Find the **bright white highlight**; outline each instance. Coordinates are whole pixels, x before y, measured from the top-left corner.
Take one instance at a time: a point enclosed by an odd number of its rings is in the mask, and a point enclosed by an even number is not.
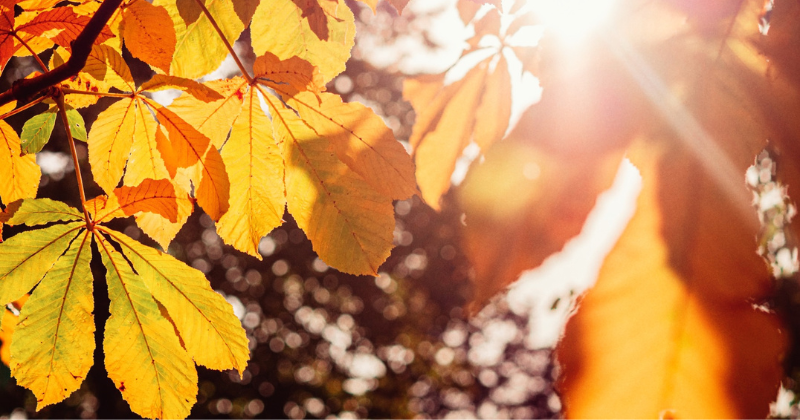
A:
[[[614,7],[615,0],[530,0],[530,6],[539,13],[546,30],[556,35],[556,37],[566,44],[571,45],[576,45],[591,36],[595,29],[602,25],[610,15]]]

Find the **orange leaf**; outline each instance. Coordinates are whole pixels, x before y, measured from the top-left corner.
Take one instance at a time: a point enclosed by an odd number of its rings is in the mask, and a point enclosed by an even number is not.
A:
[[[141,212],[135,215],[136,223],[143,232],[155,240],[164,250],[168,249],[170,243],[174,238],[182,227],[187,221],[194,209],[194,201],[185,190],[184,190],[173,181],[173,186],[175,193],[174,199],[177,204],[177,220],[173,222],[157,213],[145,212]]]
[[[430,119],[436,121],[430,125],[431,129],[420,136],[414,151],[416,167],[416,175],[423,198],[432,208],[439,209],[439,199],[450,188],[450,180],[457,160],[469,142],[475,121],[475,114],[483,88],[482,82],[487,72],[488,62],[484,61],[469,72],[457,86],[450,85],[458,91],[452,93],[445,91],[444,95],[452,95],[452,99],[447,102],[440,114]],[[412,139],[417,135],[416,123]]]
[[[473,166],[458,191],[458,200],[466,217],[462,237],[465,253],[474,271],[474,292],[471,307],[476,310],[502,289],[519,278],[520,272],[538,267],[547,257],[563,248],[568,240],[578,235],[599,194],[611,185],[623,154],[624,149],[616,149],[601,155],[581,156],[559,155],[539,149],[531,145],[531,136],[526,133],[515,132],[514,136],[492,147],[485,155],[483,164]]]
[[[55,43],[71,51],[71,43],[80,33],[88,23],[90,19],[88,16],[79,16],[73,11],[71,7],[60,7],[55,9],[43,12],[29,22],[18,27],[18,31],[40,36],[53,29],[60,29],[61,31],[52,38]],[[101,44],[106,40],[115,36],[105,26],[96,39],[94,44]]]
[[[14,52],[14,37],[11,32],[14,27],[14,2],[10,0],[0,1],[0,72],[4,69],[8,61],[12,56]]]
[[[166,156],[171,156],[175,159],[174,163],[177,167],[186,168],[191,166],[200,161],[208,147],[210,142],[208,137],[204,135],[173,112],[162,106],[151,101],[147,100],[148,105],[155,111],[157,119],[166,130],[169,137],[169,144],[172,149],[171,153],[164,150],[160,150],[163,157],[169,161]]]
[[[273,54],[267,51],[264,55],[257,57],[253,65],[253,69],[256,79],[263,84],[271,88],[283,91],[290,97],[299,92],[308,91],[314,92],[323,90],[324,86],[321,76],[311,64],[307,61],[295,56],[285,60],[281,60]]]
[[[636,213],[616,247],[606,259],[597,284],[582,300],[577,314],[569,322],[566,333],[558,349],[558,359],[562,367],[560,387],[568,418],[639,418],[654,417],[691,418],[757,418],[767,416],[769,404],[774,400],[782,374],[780,356],[786,349],[786,336],[779,331],[780,323],[774,315],[754,308],[750,302],[757,301],[771,289],[771,283],[764,262],[754,253],[757,224],[754,210],[746,221],[740,212],[729,211],[731,197],[716,185],[699,163],[684,151],[658,155],[657,148],[649,145],[634,152],[633,159],[640,168],[644,182]]]
[[[214,147],[220,148],[228,136],[230,129],[241,110],[244,90],[247,82],[241,76],[230,79],[205,82],[206,87],[218,92],[224,98],[208,102],[191,95],[180,95],[168,108],[174,112],[204,135],[208,136]]]
[[[223,160],[219,152],[215,147],[210,146],[200,163],[201,167],[201,172],[199,182],[199,186],[195,192],[195,196],[198,203],[203,209],[213,220],[217,221],[229,210],[229,205],[230,183]],[[198,178],[194,177],[193,182],[197,185]]]
[[[176,40],[175,31],[169,14],[164,7],[153,5],[146,1],[135,1],[124,9],[121,27],[121,33],[126,46],[133,56],[168,73],[175,49]]]
[[[402,12],[406,6],[408,4],[409,0],[388,0],[391,5],[399,12],[397,13],[402,13]]]
[[[100,196],[87,202],[87,209],[96,221],[102,221],[114,218],[130,216],[140,212],[148,212],[157,214],[169,220],[173,223],[177,222],[178,205],[176,201],[176,192],[171,182],[165,179],[159,180],[146,179],[140,185],[132,187],[126,186],[115,189],[110,196]]]

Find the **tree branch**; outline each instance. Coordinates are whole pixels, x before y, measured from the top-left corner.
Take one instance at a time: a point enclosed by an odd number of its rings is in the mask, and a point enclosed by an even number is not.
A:
[[[93,44],[96,39],[123,0],[104,0],[83,30],[72,43],[72,55],[64,64],[42,75],[29,79],[24,79],[16,81],[9,90],[0,94],[0,106],[15,100],[21,103],[26,102],[39,93],[77,74],[85,65]]]

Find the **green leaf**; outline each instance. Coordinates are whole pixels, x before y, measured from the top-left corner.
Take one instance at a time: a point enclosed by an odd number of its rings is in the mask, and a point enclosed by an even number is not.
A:
[[[83,214],[78,210],[62,202],[44,198],[39,199],[30,199],[18,200],[10,204],[6,209],[4,213],[0,213],[0,223],[4,223],[10,225],[23,225],[33,226],[62,221],[78,221],[83,219]]]
[[[101,256],[106,269],[106,277],[110,301],[110,316],[106,322],[104,336],[105,366],[109,376],[114,382],[133,411],[144,417],[155,418],[186,418],[196,400],[198,378],[194,363],[181,345],[172,324],[162,315],[158,306],[141,277],[136,275],[122,255],[118,252],[101,235],[96,235]]]
[[[60,224],[43,229],[25,232],[17,235],[0,244],[0,306],[18,299],[31,290],[42,278],[78,234],[80,229],[86,225],[83,221],[66,224]]]
[[[248,340],[239,320],[234,314],[231,305],[219,294],[214,291],[202,273],[167,254],[141,244],[123,234],[113,232],[108,232],[114,240],[121,245],[122,250],[155,298],[166,307],[178,330],[189,354],[197,363],[213,369],[222,370],[236,368],[241,374],[246,367],[249,356]]]
[[[23,154],[34,154],[40,152],[49,140],[53,130],[57,115],[57,108],[54,106],[47,111],[31,118],[24,124],[21,139],[21,148]]]
[[[67,111],[66,112],[72,135],[74,139],[80,140],[86,142],[87,140],[87,135],[85,123],[83,118],[79,112],[75,109],[71,107],[67,107]]]
[[[60,257],[53,268],[47,274],[23,307],[11,343],[11,372],[19,384],[33,391],[37,398],[37,410],[47,405],[60,402],[80,387],[93,363],[95,325],[93,315],[92,275],[90,270],[91,248],[90,232],[85,231],[82,238],[75,240],[64,255]]]

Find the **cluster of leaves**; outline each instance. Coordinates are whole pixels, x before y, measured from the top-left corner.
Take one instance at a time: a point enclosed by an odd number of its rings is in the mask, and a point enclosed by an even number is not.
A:
[[[4,151],[0,156],[0,199],[5,205],[0,224],[46,227],[18,234],[0,245],[0,304],[5,305],[35,289],[19,314],[11,342],[9,361],[13,377],[36,394],[39,408],[62,400],[79,387],[94,361],[92,278],[89,266],[94,243],[106,269],[111,315],[106,323],[103,342],[106,370],[134,412],[147,417],[178,418],[187,416],[197,396],[196,363],[215,369],[244,371],[249,355],[247,339],[229,304],[210,288],[202,273],[105,225],[111,220],[133,216],[140,229],[166,249],[198,204],[216,223],[217,233],[228,245],[258,258],[259,239],[281,224],[286,207],[324,262],[344,272],[373,275],[392,249],[393,200],[408,198],[417,192],[412,160],[378,116],[361,104],[344,102],[336,95],[325,91],[325,84],[343,70],[355,38],[354,15],[344,1],[197,1],[91,0],[75,4],[49,0],[11,0],[0,4],[0,67],[5,68],[11,56],[32,56],[42,69],[0,95],[3,119],[41,102],[52,104],[49,110],[28,120],[20,135],[0,120]],[[34,157],[50,139],[58,115],[64,124],[77,169],[76,139],[87,141],[92,178],[107,194],[86,200],[79,169],[76,173],[83,210],[36,195],[41,174]],[[230,53],[243,75],[201,83],[193,80],[214,71]],[[245,67],[231,46],[248,27],[256,58],[251,69]],[[104,97],[117,100],[101,112],[87,132],[79,111]],[[152,78],[137,83],[124,57],[127,53],[150,66]],[[152,99],[151,93],[174,88],[185,93],[167,107]],[[40,59],[50,53],[49,65]],[[405,1],[392,2],[400,10]]]
[[[785,160],[778,167],[777,178],[791,189],[797,182],[800,92],[798,81],[800,4],[791,0],[730,0],[714,2],[628,0],[617,2],[608,22],[580,46],[568,46],[546,32],[529,68],[542,81],[542,100],[525,112],[516,126],[504,136],[510,85],[502,72],[516,46],[503,42],[522,9],[515,5],[504,11],[496,4],[473,24],[476,34],[462,60],[489,38],[500,39],[498,55],[471,68],[462,79],[450,83],[453,73],[409,80],[405,90],[418,115],[412,139],[420,189],[428,202],[435,204],[449,187],[455,161],[472,141],[485,151],[485,161],[472,167],[456,197],[466,214],[463,246],[475,269],[476,303],[482,303],[528,268],[534,267],[578,232],[597,197],[611,182],[624,153],[639,168],[644,184],[636,214],[603,266],[597,286],[585,295],[558,348],[566,415],[574,417],[763,417],[775,396],[782,376],[781,359],[788,345],[784,326],[775,314],[761,306],[774,288],[770,269],[756,253],[759,224],[743,179],[746,170],[768,141]],[[461,16],[471,20],[470,2],[460,1]],[[491,25],[497,13],[510,24]],[[506,140],[486,151],[501,136]]]

